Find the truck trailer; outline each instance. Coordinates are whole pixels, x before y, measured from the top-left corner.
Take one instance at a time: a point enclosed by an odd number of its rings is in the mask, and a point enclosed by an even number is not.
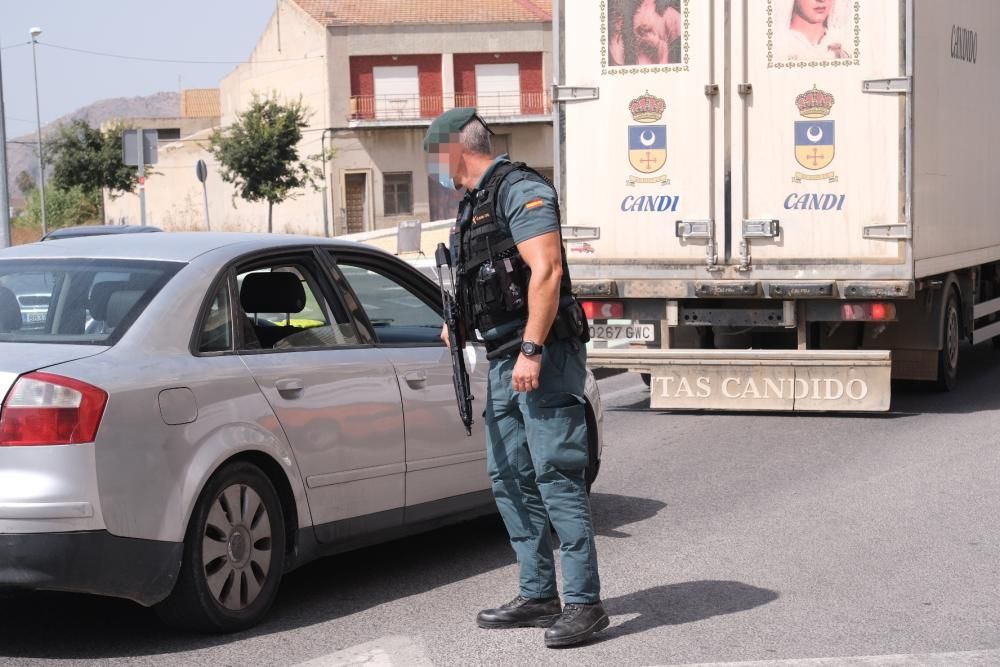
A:
[[[955,388],[963,342],[980,343],[1000,335],[1000,133],[993,101],[1000,103],[1000,50],[992,50],[992,39],[1000,33],[1000,2],[988,0],[553,0],[556,184],[564,203],[564,236],[575,290],[592,320],[591,367],[639,371],[651,382],[651,407],[683,410],[888,411],[893,378],[928,381],[947,391]]]

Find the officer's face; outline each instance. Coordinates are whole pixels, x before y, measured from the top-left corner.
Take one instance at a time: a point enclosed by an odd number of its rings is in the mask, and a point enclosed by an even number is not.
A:
[[[454,141],[444,144],[439,144],[433,147],[429,155],[429,172],[445,187],[451,187],[460,188],[456,178],[459,174],[459,166],[461,161],[462,151],[457,134]],[[446,185],[450,181],[451,185]]]

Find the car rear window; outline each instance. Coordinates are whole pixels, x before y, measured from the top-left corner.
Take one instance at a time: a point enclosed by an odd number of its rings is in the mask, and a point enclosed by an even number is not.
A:
[[[8,259],[0,261],[0,342],[18,342],[111,345],[119,339],[171,277],[182,267],[181,263],[102,259],[60,259],[50,260]]]

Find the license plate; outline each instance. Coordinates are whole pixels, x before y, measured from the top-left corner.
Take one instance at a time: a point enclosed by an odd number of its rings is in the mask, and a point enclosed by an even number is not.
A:
[[[655,329],[653,324],[591,324],[590,329],[591,340],[620,341],[653,342],[655,338]]]

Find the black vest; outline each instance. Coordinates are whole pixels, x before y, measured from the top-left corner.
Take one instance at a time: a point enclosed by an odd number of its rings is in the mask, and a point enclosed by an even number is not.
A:
[[[486,184],[480,189],[469,192],[463,200],[452,244],[453,252],[457,250],[457,292],[467,326],[482,333],[517,322],[517,330],[506,338],[520,337],[527,320],[529,269],[521,257],[507,223],[505,211],[497,212],[501,185],[513,186],[523,180],[532,180],[553,187],[546,178],[523,163],[504,163],[495,168]],[[551,335],[561,339],[571,338],[586,339],[586,319],[581,333],[579,321],[583,312],[572,296],[571,281],[564,248],[560,244],[563,273],[560,288],[560,313]],[[565,325],[567,319],[577,321],[570,332]],[[556,200],[556,216],[560,217],[559,208]],[[566,309],[580,311],[563,314]]]

